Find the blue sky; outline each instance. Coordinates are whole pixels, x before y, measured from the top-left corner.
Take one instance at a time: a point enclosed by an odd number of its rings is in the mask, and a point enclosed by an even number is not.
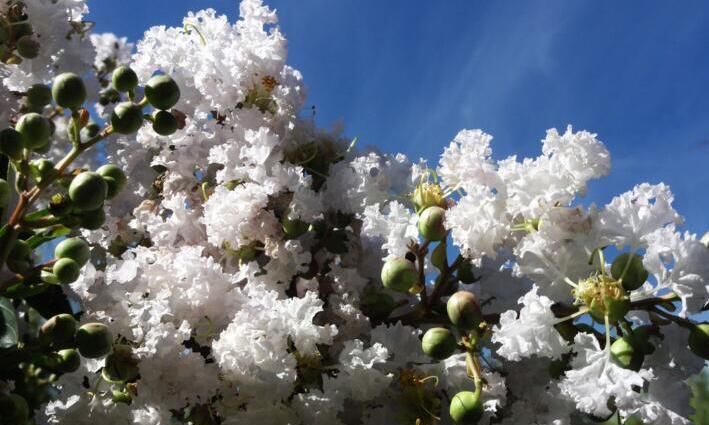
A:
[[[703,235],[709,225],[709,3],[688,0],[679,2],[655,1],[638,2],[545,0],[532,2],[510,1],[474,1],[414,2],[403,0],[274,0],[266,2],[279,11],[280,25],[289,40],[289,63],[302,71],[310,91],[309,104],[316,106],[318,124],[325,127],[340,119],[344,121],[347,134],[384,151],[400,151],[413,158],[424,157],[434,161],[460,128],[480,128],[495,136],[493,147],[495,157],[538,155],[546,128],[567,126],[596,132],[612,153],[613,167],[610,176],[593,183],[585,201],[602,204],[639,182],[665,182],[674,189],[677,209],[687,218],[687,229]],[[179,25],[186,11],[211,7],[236,19],[239,4],[232,0],[187,0],[115,1],[89,1],[97,31],[111,31],[135,41],[152,24]]]

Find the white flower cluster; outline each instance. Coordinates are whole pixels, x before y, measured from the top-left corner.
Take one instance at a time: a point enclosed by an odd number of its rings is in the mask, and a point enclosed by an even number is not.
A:
[[[129,382],[108,382],[100,375],[105,361],[84,361],[79,371],[61,378],[59,395],[36,417],[37,424],[293,424],[452,424],[458,393],[475,390],[480,399],[479,423],[571,425],[616,414],[658,424],[690,424],[689,390],[684,382],[702,368],[705,361],[689,351],[688,335],[709,291],[709,248],[694,235],[678,230],[683,218],[672,208],[673,195],[666,185],[641,184],[602,207],[578,205],[590,181],[610,172],[610,155],[594,133],[548,130],[537,158],[493,160],[492,137],[480,130],[462,130],[444,151],[435,170],[400,155],[357,152],[340,133],[318,130],[312,121],[298,116],[306,98],[301,73],[287,65],[287,41],[277,27],[276,13],[258,0],[242,0],[236,24],[211,9],[189,14],[180,27],[153,26],[135,46],[110,34],[87,36],[71,25],[89,11],[81,0],[24,1],[49,59],[1,66],[0,117],[5,123],[17,102],[11,93],[51,79],[57,71],[100,72],[107,63],[129,65],[143,82],[159,71],[174,78],[182,95],[173,110],[185,119],[175,134],[163,137],[146,125],[134,136],[114,136],[105,144],[106,157],[129,175],[128,188],[108,203],[107,221],[99,231],[82,231],[100,261],[83,269],[81,278],[64,290],[84,311],[82,322],[107,322],[120,344],[130,346],[140,375]],[[422,351],[421,338],[435,323],[454,329],[446,313],[446,300],[458,290],[475,295],[482,312],[475,327],[461,330],[452,353],[437,359]],[[382,286],[382,264],[406,258],[424,281],[400,293]],[[425,207],[442,209],[449,242],[423,239],[420,216]],[[615,347],[626,339],[634,341],[633,366],[624,365]],[[425,256],[435,243],[446,254],[461,253],[454,262]],[[612,252],[628,254],[622,264],[611,261]],[[96,105],[97,110],[107,117],[113,106]],[[631,272],[643,278],[630,288]],[[129,394],[130,403],[114,394]]]

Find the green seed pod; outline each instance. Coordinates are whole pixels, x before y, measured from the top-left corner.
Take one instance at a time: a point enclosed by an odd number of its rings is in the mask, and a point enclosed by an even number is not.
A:
[[[81,212],[78,216],[79,222],[79,226],[86,229],[91,230],[96,230],[100,228],[105,222],[105,213],[103,208],[99,208],[95,210],[85,211]]]
[[[9,184],[5,179],[0,178],[0,210],[4,209],[8,206],[10,199],[11,193],[11,189]]]
[[[67,258],[60,258],[54,263],[52,271],[57,278],[60,283],[67,284],[75,282],[78,278],[80,274],[80,267],[78,263],[71,259]]]
[[[143,113],[141,107],[131,102],[120,102],[115,108],[111,117],[111,123],[115,132],[122,134],[133,134],[139,130],[143,123]]]
[[[688,341],[689,346],[692,352],[698,356],[706,360],[709,360],[709,323],[702,323],[693,327],[690,333]]]
[[[74,208],[80,211],[90,211],[100,208],[107,196],[108,186],[102,176],[97,173],[88,171],[81,173],[74,178],[71,183],[68,190],[69,196],[73,204]]]
[[[36,39],[30,35],[25,35],[18,39],[16,44],[17,52],[19,55],[26,59],[34,59],[39,55],[40,45]]]
[[[103,177],[107,184],[108,189],[107,192],[107,199],[112,199],[124,188],[127,183],[127,178],[123,171],[117,166],[113,164],[105,164],[96,170],[97,173]]]
[[[115,89],[120,92],[127,92],[137,87],[138,83],[138,78],[136,74],[130,67],[126,66],[120,66],[114,70],[112,76],[112,84]]]
[[[601,301],[594,299],[589,306],[589,311],[593,318],[600,323],[605,323],[605,315],[607,312],[609,319],[609,323],[615,323],[624,317],[630,309],[630,301],[626,298],[615,299],[611,298],[606,298],[605,301]]]
[[[180,97],[180,89],[176,82],[168,75],[156,75],[149,80],[145,87],[145,95],[151,105],[157,109],[163,110],[167,110],[173,107],[178,101]]]
[[[465,291],[458,291],[450,297],[447,303],[447,314],[452,323],[458,327],[465,330],[470,330],[476,328],[483,320],[483,316],[476,298],[471,292]]]
[[[77,347],[81,355],[86,358],[99,358],[108,354],[111,350],[113,342],[113,337],[110,331],[104,324],[98,323],[89,323],[80,327],[76,333],[76,341]]]
[[[54,253],[56,258],[62,259],[63,258],[67,258],[73,260],[80,266],[86,265],[90,257],[90,249],[87,243],[83,240],[77,237],[72,238],[68,238],[59,243],[56,247]]]
[[[15,127],[16,130],[21,134],[24,147],[28,149],[34,149],[42,146],[48,142],[52,132],[49,120],[39,114],[32,112],[23,115],[18,121]]]
[[[457,347],[457,343],[454,335],[447,328],[437,327],[428,330],[424,335],[422,339],[422,348],[425,354],[434,359],[443,360],[451,356],[455,351]]]
[[[45,159],[40,159],[31,162],[32,169],[32,173],[37,182],[42,182],[47,181],[53,179],[57,175],[57,171],[53,162],[49,160]]]
[[[81,363],[81,359],[79,354],[77,350],[73,349],[64,349],[57,352],[58,357],[57,368],[60,372],[65,373],[70,373],[74,372],[79,369]]]
[[[53,82],[52,89],[52,94],[56,104],[64,108],[72,109],[77,109],[85,102],[87,95],[86,88],[81,77],[73,73],[63,73],[56,77]]]
[[[644,267],[642,261],[642,257],[638,255],[629,253],[623,253],[614,260],[611,267],[611,273],[614,279],[618,280],[622,277],[622,284],[625,289],[629,291],[635,290],[641,287],[648,279],[648,272]],[[623,271],[626,270],[626,265],[628,268],[623,277]]]
[[[466,261],[457,269],[457,277],[462,283],[466,284],[470,284],[475,282],[478,280],[474,274],[473,267],[471,263]]]
[[[479,392],[465,391],[461,391],[456,394],[451,401],[449,410],[451,418],[458,424],[477,424],[481,418],[484,411]]]
[[[623,425],[644,425],[644,423],[641,418],[635,415],[634,415],[627,417],[623,423]]]
[[[418,281],[418,273],[414,264],[406,259],[402,258],[395,258],[387,261],[384,265],[381,272],[381,277],[384,287],[399,292],[406,292]]]
[[[432,241],[440,241],[446,238],[446,230],[444,225],[445,215],[445,211],[443,208],[436,206],[432,206],[427,208],[420,214],[418,222],[418,229],[421,235],[426,239]]]
[[[383,319],[389,316],[396,307],[396,303],[390,295],[383,293],[371,293],[362,297],[361,308],[365,315],[371,318],[378,319]]]
[[[35,84],[29,88],[26,95],[28,104],[32,107],[41,108],[51,103],[52,97],[51,89],[47,86],[43,84]]]
[[[21,396],[17,394],[12,393],[10,394],[0,394],[0,418],[3,424],[14,425],[27,425],[29,418],[29,407],[25,399]]]
[[[54,347],[61,348],[72,347],[74,340],[74,336],[76,332],[77,326],[76,320],[69,314],[59,314],[47,320],[40,328],[40,334],[43,341],[47,343],[51,343]]]
[[[22,136],[19,132],[12,128],[7,128],[0,131],[0,152],[9,158],[14,161],[18,161],[22,158],[23,144]]]
[[[33,266],[32,248],[24,241],[20,240],[16,240],[8,256],[6,263],[8,268],[15,273],[25,273],[30,270]]]
[[[120,101],[120,93],[112,87],[108,87],[99,93],[99,103],[104,106],[106,106],[111,103],[115,103]]]
[[[106,357],[105,365],[102,371],[102,378],[109,383],[117,383],[130,382],[136,379],[139,373],[138,365],[139,361],[133,356],[131,347],[127,345],[115,345],[111,354]]]
[[[613,342],[611,346],[611,356],[616,363],[625,369],[638,370],[642,364],[643,357],[642,353],[635,349],[633,342],[629,337],[622,337]]]
[[[154,131],[160,135],[167,136],[175,133],[178,128],[178,124],[177,120],[173,114],[167,111],[161,110],[155,112],[153,116],[153,122],[152,126]]]

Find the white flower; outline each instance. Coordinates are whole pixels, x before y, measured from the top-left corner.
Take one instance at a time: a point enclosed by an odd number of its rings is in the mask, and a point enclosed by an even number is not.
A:
[[[495,166],[491,159],[492,151],[490,144],[492,137],[478,129],[475,130],[461,130],[450,144],[444,151],[439,162],[438,174],[449,187],[461,188],[467,191],[473,191],[475,186],[482,185],[490,187],[495,187],[502,191],[499,178],[496,173]]]
[[[365,207],[362,232],[365,236],[383,239],[382,247],[388,254],[385,260],[395,257],[403,257],[408,251],[407,246],[412,241],[418,241],[418,230],[417,226],[418,216],[412,211],[397,201],[392,201],[386,205],[384,214],[380,212],[380,206],[378,203]]]

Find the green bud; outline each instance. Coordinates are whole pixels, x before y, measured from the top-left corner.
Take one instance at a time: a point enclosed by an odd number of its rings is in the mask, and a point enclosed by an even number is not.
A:
[[[73,178],[68,190],[69,196],[75,208],[80,211],[88,211],[100,208],[107,196],[108,186],[106,182],[100,174],[87,171],[80,174]]]
[[[102,207],[94,210],[80,212],[78,216],[79,221],[79,225],[83,228],[90,230],[96,230],[102,227],[105,222],[105,213]]]
[[[111,103],[115,103],[120,101],[120,93],[112,87],[108,87],[99,93],[99,103],[104,106],[106,106]]]
[[[78,278],[80,274],[80,267],[78,263],[71,259],[67,258],[60,258],[54,263],[52,271],[57,278],[60,283],[67,284],[75,282]]]
[[[480,398],[480,392],[462,391],[456,394],[451,401],[450,406],[450,415],[456,424],[477,424],[481,418],[484,411],[481,399]]]
[[[411,287],[415,285],[418,280],[418,272],[414,264],[409,260],[402,258],[395,258],[387,261],[384,265],[381,272],[381,277],[384,287],[399,292],[407,292]]]
[[[16,240],[8,256],[6,263],[8,268],[15,273],[25,273],[31,269],[33,265],[32,250],[30,246],[24,241],[20,240]]]
[[[178,128],[178,124],[177,120],[173,114],[167,111],[159,110],[154,113],[153,118],[153,122],[152,127],[154,131],[160,135],[166,136],[171,135],[176,132]]]
[[[18,121],[15,127],[16,130],[21,134],[24,147],[28,149],[34,149],[42,146],[48,142],[52,132],[51,126],[48,119],[39,114],[32,112],[23,115]]]
[[[692,328],[690,332],[688,343],[692,352],[698,356],[706,360],[709,360],[709,323],[700,323]]]
[[[128,391],[124,390],[112,390],[112,401],[115,403],[121,403],[129,405],[132,403],[132,397],[130,393]]]
[[[32,174],[37,182],[43,182],[48,181],[54,178],[57,174],[54,163],[52,161],[45,159],[39,159],[31,162],[32,170]]]
[[[53,82],[52,89],[52,94],[56,104],[64,108],[72,109],[77,109],[85,102],[87,95],[86,88],[81,77],[73,73],[63,73],[56,77]]]
[[[157,109],[163,110],[167,110],[173,107],[178,101],[180,97],[180,90],[176,82],[169,75],[156,75],[149,80],[145,87],[145,95],[151,105]]]
[[[136,74],[130,67],[124,66],[120,66],[114,70],[112,76],[112,84],[115,89],[120,92],[127,92],[134,89],[138,84],[138,78]]]
[[[26,59],[33,59],[37,57],[39,53],[40,48],[40,44],[35,38],[30,35],[26,35],[19,38],[16,45],[17,53],[21,56]]]
[[[462,283],[466,284],[470,284],[475,282],[478,280],[474,273],[472,264],[468,261],[466,261],[457,269],[457,277]]]
[[[589,311],[593,318],[600,323],[605,323],[605,315],[607,312],[609,319],[609,323],[614,323],[625,317],[630,307],[630,301],[626,298],[622,298],[616,299],[608,297],[602,301],[594,299],[589,306]]]
[[[54,253],[56,258],[62,259],[67,258],[73,260],[80,266],[86,265],[90,257],[90,249],[87,243],[83,240],[77,237],[73,238],[68,238],[59,243],[56,247]]]
[[[69,197],[62,194],[58,193],[51,196],[50,201],[48,208],[50,212],[56,217],[62,217],[69,213],[71,209],[71,202]]]
[[[107,184],[108,189],[107,192],[107,199],[112,199],[124,188],[127,183],[127,178],[123,171],[120,168],[113,164],[105,164],[96,170],[97,173],[103,177]]]
[[[137,377],[139,372],[138,365],[139,361],[133,356],[131,347],[127,345],[115,345],[111,354],[106,357],[105,365],[102,371],[102,378],[109,383],[120,383],[134,381]]]
[[[17,161],[22,158],[23,142],[22,135],[14,129],[10,128],[7,128],[0,131],[0,152],[12,160]]]
[[[372,293],[364,296],[361,301],[361,308],[366,316],[376,319],[382,319],[388,317],[396,307],[396,303],[390,295],[383,293]]]
[[[629,337],[622,337],[613,342],[611,346],[611,356],[618,365],[626,369],[639,370],[640,366],[642,365],[643,357],[642,353],[635,349],[633,342]]]
[[[29,88],[27,92],[27,101],[30,106],[34,107],[41,108],[51,103],[52,97],[51,89],[47,86],[43,84],[35,84]]]
[[[447,303],[447,314],[452,323],[458,327],[465,330],[470,330],[476,328],[483,320],[482,313],[476,298],[471,292],[465,291],[458,291],[450,297]]]
[[[59,314],[47,320],[40,328],[40,333],[42,340],[53,345],[54,347],[63,348],[72,346],[77,326],[76,320],[69,314]]]
[[[11,193],[11,189],[9,184],[5,179],[0,178],[0,210],[4,209],[8,206],[10,199]]]
[[[113,342],[113,337],[110,331],[104,324],[98,323],[90,323],[84,325],[79,328],[76,334],[76,342],[78,350],[83,357],[90,358],[99,358],[108,354],[111,350]]]
[[[638,416],[634,415],[627,417],[624,422],[623,425],[644,425],[644,422]]]
[[[457,347],[456,337],[447,328],[437,327],[428,330],[424,335],[422,339],[422,348],[425,354],[436,360],[443,360],[451,356],[455,351]]]
[[[81,363],[81,359],[79,354],[77,350],[73,349],[65,349],[61,350],[57,353],[58,359],[57,367],[60,372],[65,373],[70,373],[74,372],[79,369]]]
[[[623,253],[614,260],[611,267],[611,273],[614,279],[620,280],[622,275],[622,285],[626,290],[631,291],[639,288],[648,280],[648,272],[644,267],[642,261],[642,257],[638,255],[629,253]],[[625,275],[622,274],[625,269]],[[626,266],[628,267],[626,271]]]
[[[12,393],[10,394],[0,394],[0,418],[3,424],[14,425],[27,425],[29,418],[29,407],[25,399],[21,396],[17,394]]]
[[[91,120],[84,128],[87,137],[90,138],[94,137],[100,133],[101,127],[96,123],[92,121]]]
[[[418,222],[418,229],[421,235],[426,239],[432,241],[440,241],[446,238],[446,230],[444,225],[445,215],[445,211],[443,208],[436,206],[431,206],[427,208],[420,214]]]
[[[111,117],[111,123],[115,132],[122,134],[133,134],[139,130],[143,123],[143,114],[141,106],[128,101],[126,102],[122,102],[116,105]]]
[[[287,215],[284,215],[281,219],[282,228],[284,232],[286,239],[294,239],[302,235],[308,231],[310,225],[307,223],[299,219],[289,219]]]

